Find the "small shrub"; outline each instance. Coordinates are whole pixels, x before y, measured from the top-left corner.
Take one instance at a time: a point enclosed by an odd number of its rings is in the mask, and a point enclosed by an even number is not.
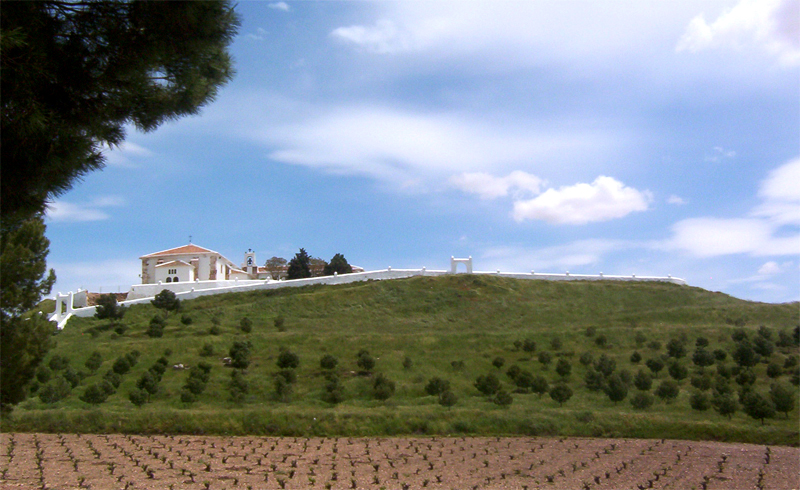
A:
[[[705,348],[709,346],[709,340],[704,337],[698,337],[695,342],[695,346],[699,348]]]
[[[483,394],[489,396],[496,394],[500,389],[501,385],[497,377],[490,373],[490,374],[483,376],[479,376],[474,384],[475,387]]]
[[[395,390],[395,382],[390,380],[381,373],[376,376],[376,377],[373,383],[373,392],[376,399],[381,400],[385,400],[389,398],[394,394]]]
[[[404,369],[406,370],[410,370],[413,366],[413,361],[409,356],[405,356],[405,357],[402,364]]]
[[[630,400],[632,407],[637,410],[645,410],[654,404],[654,397],[646,392],[637,392]]]
[[[300,362],[299,356],[295,353],[292,352],[287,349],[282,349],[278,357],[276,364],[281,369],[295,369],[299,366]]]
[[[668,372],[671,377],[677,381],[680,381],[688,377],[688,368],[682,364],[676,361],[673,361],[668,368]]]
[[[458,361],[453,361],[451,362],[451,366],[454,370],[459,371],[464,369],[465,365],[464,361],[462,360],[456,360]]]
[[[193,321],[192,317],[186,314],[184,314],[181,316],[181,320],[180,320],[183,325],[190,325],[194,322]]]
[[[57,377],[38,389],[38,396],[41,401],[47,404],[53,404],[67,397],[71,392],[72,388],[69,382],[61,376],[57,376]]]
[[[532,353],[535,352],[536,348],[536,342],[531,339],[526,339],[523,341],[522,348],[524,352]]]
[[[661,382],[655,391],[655,395],[667,403],[672,402],[678,395],[680,391],[680,386],[675,382],[670,380],[666,380]]]
[[[660,360],[655,358],[647,360],[645,364],[656,377],[663,368],[665,364]]]
[[[367,351],[362,349],[357,355],[357,365],[362,371],[367,373],[371,372],[375,365],[375,360]]]
[[[563,345],[562,339],[559,337],[553,337],[551,340],[550,345],[552,350],[557,351],[561,349]]]
[[[784,413],[787,419],[789,418],[789,413],[795,408],[795,399],[794,390],[787,385],[779,383],[772,383],[769,395],[774,405],[776,411],[779,412]]]
[[[587,352],[582,353],[579,359],[579,361],[582,365],[587,366],[591,365],[594,361],[594,357],[592,353],[587,351]]]
[[[505,391],[501,389],[495,395],[492,400],[496,404],[502,407],[506,407],[511,405],[513,401],[512,395]]]
[[[274,319],[274,325],[276,329],[280,332],[286,332],[285,319],[281,314]]]
[[[168,311],[178,311],[180,307],[180,302],[175,293],[167,289],[164,289],[154,297],[151,303],[154,307]]]
[[[773,418],[776,412],[774,403],[771,399],[753,391],[746,394],[742,403],[744,412],[752,418],[761,420],[763,426],[765,418]]]
[[[642,356],[641,355],[638,351],[634,351],[631,355],[630,358],[630,362],[634,364],[638,364],[642,360]]]
[[[693,410],[701,411],[705,411],[711,408],[711,401],[707,395],[701,391],[696,391],[691,394],[690,399],[690,405]]]
[[[711,388],[713,379],[709,376],[705,375],[696,375],[691,378],[691,385],[699,390],[703,391],[707,391]]]
[[[331,370],[335,369],[338,364],[338,359],[334,356],[330,354],[325,354],[320,360],[320,366],[322,369]]]
[[[201,349],[200,348],[199,355],[202,357],[209,357],[214,355],[214,350],[213,345],[209,343],[205,343]]]
[[[275,377],[274,386],[277,399],[282,402],[288,402],[291,395],[293,391],[293,387],[292,383],[288,382],[285,377],[280,375]]]
[[[722,393],[715,391],[712,397],[712,405],[717,412],[723,416],[727,416],[729,420],[739,409],[738,403],[731,393]]]
[[[493,366],[498,369],[502,368],[505,363],[505,359],[501,357],[496,357],[492,362]]]
[[[149,337],[154,338],[159,338],[163,336],[165,326],[162,320],[158,317],[154,317],[151,321],[148,328],[146,332]]]
[[[721,349],[715,349],[713,352],[716,361],[721,361],[719,362],[725,361],[727,357],[727,353],[725,350]]]
[[[546,369],[550,363],[552,359],[552,356],[547,352],[540,352],[538,355],[538,360],[542,365],[544,369]]]
[[[644,370],[640,369],[634,378],[634,385],[638,390],[645,391],[649,391],[652,386],[652,380],[651,376],[647,374]]]
[[[103,361],[101,355],[98,351],[94,351],[85,362],[85,366],[91,373],[95,373],[101,366]]]
[[[676,359],[681,358],[686,356],[686,349],[683,343],[678,339],[671,339],[667,344],[667,355]]]
[[[615,371],[616,367],[616,362],[612,359],[604,354],[603,353],[594,365],[594,368],[604,376],[608,377]]]
[[[780,364],[773,362],[767,366],[766,373],[768,377],[773,379],[778,377],[783,374],[783,370]]]
[[[118,304],[116,295],[112,294],[104,294],[99,297],[97,301],[97,305],[95,313],[95,318],[100,319],[120,320],[124,316],[125,308]]]
[[[455,405],[458,401],[458,397],[450,390],[447,390],[439,394],[439,401],[438,399],[439,404],[445,407],[449,408]]]
[[[217,336],[221,334],[221,329],[219,325],[212,325],[209,329],[208,333],[211,335]]]
[[[148,399],[148,393],[141,389],[135,389],[129,393],[129,399],[135,406],[140,407],[147,403]]]
[[[249,341],[235,341],[229,351],[229,357],[231,357],[231,366],[238,369],[245,369],[249,366],[252,347],[252,343]]]
[[[249,318],[245,317],[241,319],[240,324],[240,329],[245,333],[251,333],[252,331],[252,322]]]
[[[92,405],[99,405],[106,401],[106,400],[110,394],[102,383],[94,383],[86,388],[85,392],[80,397],[81,400]],[[111,385],[107,382],[102,382],[105,383],[109,386]]]
[[[570,376],[571,372],[571,364],[566,359],[560,358],[557,363],[555,370],[558,375],[565,378]]]
[[[249,391],[249,383],[241,370],[234,370],[231,374],[231,379],[228,385],[231,402],[239,404],[243,403]]]
[[[602,334],[595,338],[595,344],[599,346],[600,347],[606,347],[608,343],[608,339],[607,339],[606,335]]]
[[[648,348],[654,351],[657,351],[661,349],[661,344],[659,341],[655,340],[653,341],[652,341],[647,344]]]
[[[565,384],[557,384],[549,391],[550,398],[559,403],[559,406],[563,406],[563,403],[567,401],[572,397],[573,393],[571,389]]]
[[[117,358],[112,366],[112,370],[116,373],[120,375],[124,375],[129,371],[131,367],[130,360],[125,355],[121,357]]]
[[[425,387],[425,391],[428,395],[433,396],[437,396],[450,389],[450,385],[449,381],[436,377],[430,379]]]
[[[58,355],[54,355],[49,359],[48,367],[53,371],[60,371],[65,369],[69,366],[70,362],[69,358],[62,356]]]
[[[117,335],[121,336],[125,334],[128,329],[128,326],[120,323],[121,324],[116,324],[114,327],[114,331]]]
[[[540,375],[532,376],[532,380],[530,386],[530,392],[537,394],[541,397],[543,394],[548,392],[549,388],[549,384],[546,378]]]

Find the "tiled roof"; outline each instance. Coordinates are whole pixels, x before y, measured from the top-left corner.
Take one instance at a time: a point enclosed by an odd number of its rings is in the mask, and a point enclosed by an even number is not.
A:
[[[172,261],[156,265],[155,267],[158,268],[176,265],[180,264],[194,268],[195,268],[195,266],[191,264],[181,260],[176,260]]]
[[[209,254],[207,253],[215,254],[217,252],[192,244],[187,245],[146,255],[140,257],[140,259],[183,254]]]

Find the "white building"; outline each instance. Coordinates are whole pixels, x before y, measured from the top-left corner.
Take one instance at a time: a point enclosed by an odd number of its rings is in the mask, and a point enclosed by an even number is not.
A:
[[[219,253],[193,244],[183,246],[146,255],[139,257],[142,261],[142,284],[170,283],[175,282],[228,280],[245,273],[231,261]]]

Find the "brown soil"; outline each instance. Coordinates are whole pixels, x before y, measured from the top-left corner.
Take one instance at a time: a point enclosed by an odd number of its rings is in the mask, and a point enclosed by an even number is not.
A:
[[[800,487],[800,448],[667,440],[584,439],[580,438],[298,438],[42,434],[13,433],[0,435],[0,487],[7,489],[249,489],[364,489],[538,489],[796,489]]]

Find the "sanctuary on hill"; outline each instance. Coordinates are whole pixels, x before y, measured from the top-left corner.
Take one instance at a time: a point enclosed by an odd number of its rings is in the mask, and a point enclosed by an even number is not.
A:
[[[258,267],[256,260],[255,253],[251,250],[245,253],[243,265],[237,266],[220,253],[190,243],[190,244],[141,256],[142,263],[141,284],[171,283],[176,282],[234,280],[266,280],[271,278],[270,272],[264,267]]]

